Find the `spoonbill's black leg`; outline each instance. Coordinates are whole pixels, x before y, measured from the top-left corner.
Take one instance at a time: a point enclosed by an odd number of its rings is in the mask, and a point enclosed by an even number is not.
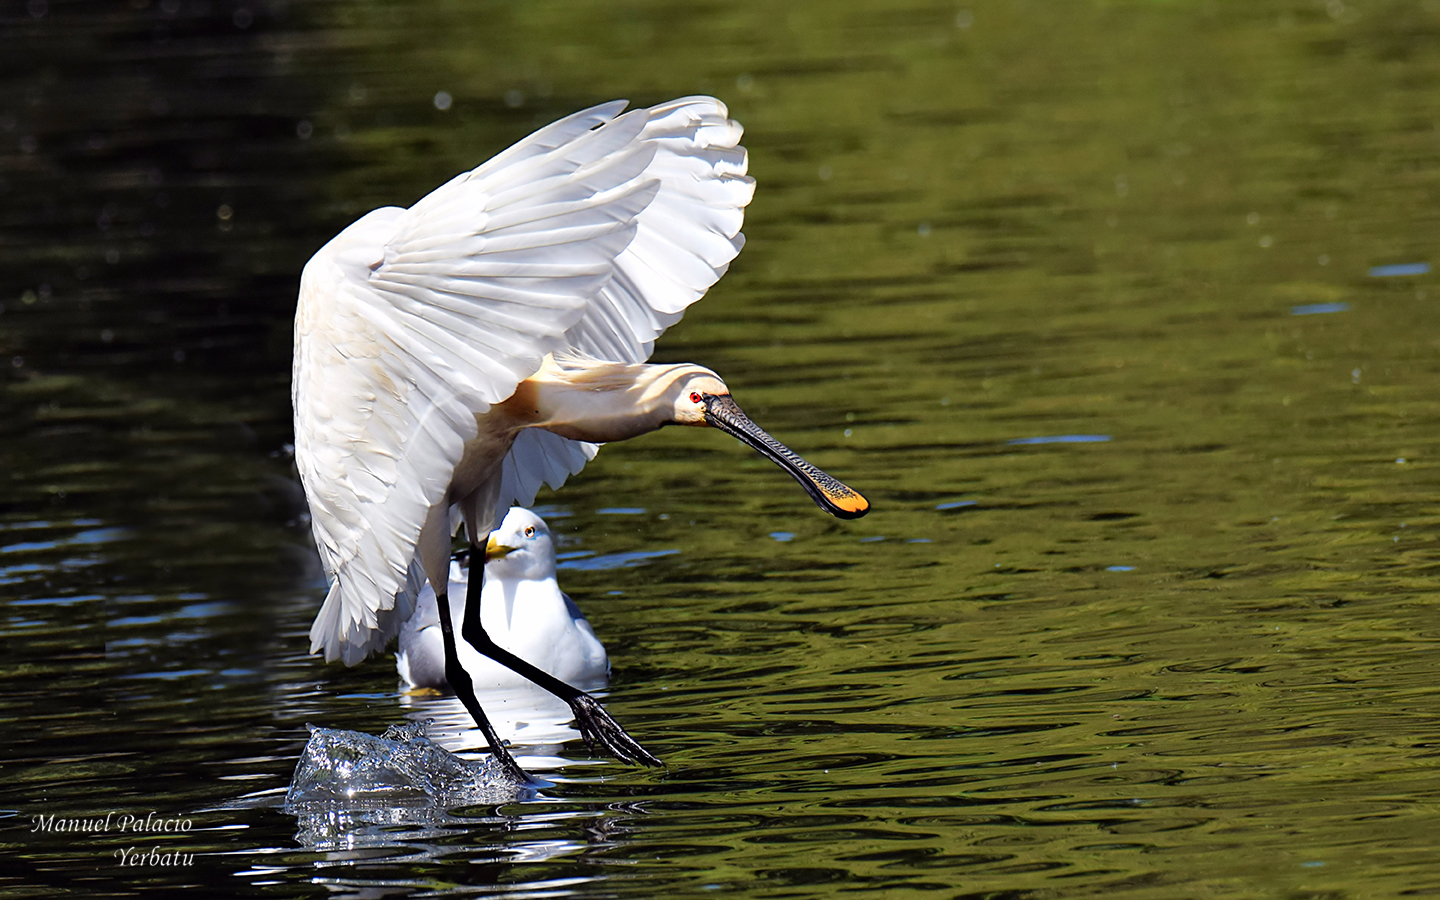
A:
[[[459,663],[447,593],[436,592],[445,658],[446,679],[485,736],[494,757],[509,775],[524,785],[532,781],[501,742],[491,723],[480,706],[474,692],[472,679]]]
[[[483,627],[480,614],[483,578],[478,568],[472,564],[466,599],[461,633],[463,638],[482,654],[533,682],[566,702],[574,715],[587,746],[594,753],[597,743],[621,761],[660,766],[664,764],[647,751],[624,730],[592,696],[558,679],[496,644]],[[471,560],[483,559],[485,544],[471,546]],[[452,677],[451,686],[459,688]],[[450,647],[447,643],[447,667]]]

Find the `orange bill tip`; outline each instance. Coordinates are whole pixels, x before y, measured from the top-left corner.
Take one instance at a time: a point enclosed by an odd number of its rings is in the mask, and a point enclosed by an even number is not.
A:
[[[869,511],[870,505],[867,499],[857,492],[845,485],[838,483],[834,486],[825,486],[824,491],[826,497],[835,508],[837,515],[846,518],[857,518],[863,516]]]

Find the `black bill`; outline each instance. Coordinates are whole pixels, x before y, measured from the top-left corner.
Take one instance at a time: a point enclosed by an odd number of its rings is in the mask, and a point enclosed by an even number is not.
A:
[[[794,477],[818,505],[828,513],[843,519],[859,518],[869,512],[869,503],[861,494],[808,462],[760,428],[743,412],[729,395],[705,394],[706,419],[709,424],[737,438],[769,458]]]

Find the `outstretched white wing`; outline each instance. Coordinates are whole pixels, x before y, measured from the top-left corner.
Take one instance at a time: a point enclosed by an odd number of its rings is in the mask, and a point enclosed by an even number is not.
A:
[[[753,196],[754,180],[746,175],[748,155],[739,143],[743,130],[720,101],[709,97],[687,97],[649,108],[640,139],[657,147],[644,176],[660,182],[654,200],[637,216],[635,237],[614,262],[614,276],[588,304],[582,317],[564,336],[568,348],[596,358],[622,362],[642,362],[650,356],[655,340],[721,277],[744,244],[742,212]],[[595,455],[598,447],[530,428],[507,455],[499,508],[530,505],[543,482],[557,489]]]
[[[419,584],[414,549],[428,508],[442,499],[465,441],[476,434],[475,415],[510,395],[519,381],[537,371],[544,355],[564,345],[564,332],[582,316],[587,302],[612,278],[614,259],[633,240],[635,216],[652,201],[657,185],[643,176],[655,149],[637,139],[647,120],[644,111],[614,119],[622,104],[608,104],[554,124],[479,168],[456,178],[408,209],[378,209],[352,225],[319,251],[304,269],[296,321],[294,384],[296,458],[311,506],[312,526],[332,587],[311,631],[312,647],[354,663],[390,637],[408,612]]]
[[[387,207],[361,218],[320,250],[304,269],[296,320],[294,378],[296,457],[311,509],[312,528],[332,586],[311,630],[312,648],[352,665],[390,640],[409,613],[424,578],[414,553],[427,510],[443,498],[466,441],[476,435],[475,416],[512,394],[518,382],[538,371],[544,354],[568,348],[623,361],[644,359],[654,339],[718,278],[740,247],[740,211],[752,191],[736,126],[716,100],[692,98],[616,117],[625,103],[607,103],[558,121],[433,192],[408,210]],[[557,485],[594,455],[595,447],[544,433],[523,438],[505,463],[502,506],[531,500],[542,481]]]

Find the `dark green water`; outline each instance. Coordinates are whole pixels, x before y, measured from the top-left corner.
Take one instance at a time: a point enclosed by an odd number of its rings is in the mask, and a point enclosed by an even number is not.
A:
[[[0,17],[0,649],[1,897],[211,892],[251,896],[818,896],[842,893],[1008,897],[1374,897],[1440,892],[1440,624],[1433,587],[1440,563],[1437,276],[1371,274],[1375,266],[1440,262],[1440,2],[743,4],[249,3],[216,0],[77,4],[30,0]],[[715,367],[765,428],[870,496],[875,512],[853,524],[826,518],[773,466],[721,435],[676,429],[610,448],[543,507],[571,554],[676,551],[631,568],[566,568],[561,577],[608,644],[616,673],[606,705],[669,769],[575,764],[536,800],[482,810],[454,833],[347,852],[307,850],[277,803],[311,723],[377,732],[405,716],[388,658],[349,671],[304,655],[322,589],[288,455],[290,318],[300,266],[332,234],[374,205],[406,204],[552,118],[615,96],[642,103],[712,92],[745,124],[757,188],[744,251],[724,280],[660,342],[656,357]],[[193,822],[185,834],[33,834],[36,819],[156,813]],[[194,853],[189,865],[119,866],[117,849]]]

